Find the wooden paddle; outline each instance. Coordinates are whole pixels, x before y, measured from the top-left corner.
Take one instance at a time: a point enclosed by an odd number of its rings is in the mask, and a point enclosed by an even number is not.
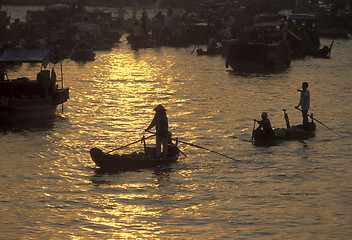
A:
[[[254,138],[254,134],[253,133],[255,129],[256,120],[255,119],[253,120],[254,122],[252,133],[251,142],[253,143]]]
[[[315,118],[311,115],[308,115],[309,117],[319,123],[323,126],[325,127],[336,134],[341,137],[341,135],[336,132],[321,122]],[[294,107],[297,109],[302,112],[304,112],[302,110],[297,107]]]
[[[172,140],[177,141],[181,143],[182,143],[195,147],[209,151],[220,155],[233,160],[238,161],[240,160],[238,160],[226,155],[215,151],[207,148],[205,147],[200,146],[195,144],[186,142],[178,139],[170,138]],[[180,152],[182,153],[181,150]],[[184,152],[183,154],[185,155]],[[150,133],[152,133],[151,131]]]
[[[174,142],[173,144],[171,140],[171,144],[176,147],[177,147],[177,148],[180,152],[182,154],[186,157],[188,156],[176,146],[175,146]],[[154,134],[151,136],[155,136],[157,134],[148,130],[145,130],[148,132]],[[178,139],[174,139],[169,137],[166,137],[177,142],[180,141]]]
[[[112,150],[106,153],[110,153],[114,151],[119,150],[126,147],[130,146],[137,143],[141,141],[141,140],[142,139],[138,140],[123,146]],[[154,133],[153,135],[146,137],[143,139],[148,139],[156,135]]]
[[[238,161],[240,161],[236,159],[221,153],[210,149],[208,148],[203,147],[195,144],[190,143],[180,140],[179,141],[179,142],[195,147],[209,151],[219,155],[223,156],[232,160]]]

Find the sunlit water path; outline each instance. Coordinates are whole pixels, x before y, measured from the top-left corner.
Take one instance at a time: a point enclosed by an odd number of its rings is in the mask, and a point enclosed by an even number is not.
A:
[[[49,126],[43,128],[17,129],[2,131],[0,137],[0,184],[1,238],[8,239],[225,239],[347,239],[352,235],[352,184],[351,159],[352,116],[350,110],[352,103],[351,64],[352,42],[347,40],[335,40],[331,59],[313,59],[295,60],[287,71],[273,74],[235,74],[225,68],[225,61],[221,56],[210,57],[191,54],[193,48],[161,48],[132,51],[124,38],[112,51],[98,52],[95,61],[82,64],[67,60],[63,62],[65,83],[70,89],[71,98],[64,106],[64,113]],[[234,161],[206,151],[181,144],[181,149],[188,157],[182,158],[168,169],[148,170],[111,174],[99,172],[87,153],[91,147],[98,147],[108,151],[137,140],[142,137],[153,116],[153,109],[159,102],[167,108],[171,131],[182,140],[213,149],[239,160]],[[254,118],[259,118],[262,111],[268,111],[273,127],[285,127],[282,108],[287,109],[292,124],[301,123],[300,113],[293,108],[298,102],[299,95],[296,90],[304,80],[310,83],[311,110],[316,118],[343,136],[342,138],[318,123],[316,137],[303,142],[291,141],[267,148],[253,146],[250,141]],[[13,74],[33,76],[39,67],[35,65],[24,65],[19,71]],[[139,150],[142,146],[137,144],[134,148],[123,149],[120,153]],[[323,39],[323,43],[329,44],[331,40]]]

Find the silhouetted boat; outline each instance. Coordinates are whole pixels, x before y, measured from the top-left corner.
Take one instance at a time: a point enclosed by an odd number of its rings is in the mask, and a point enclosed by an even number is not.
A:
[[[282,41],[282,33],[283,23],[269,22],[254,24],[250,33],[251,36],[247,39],[243,38],[227,40],[222,42],[223,44],[228,45],[229,52],[226,61],[226,67],[231,66],[235,71],[256,72],[276,71],[285,69],[289,67],[291,62],[291,57],[289,43],[286,41]]]
[[[313,121],[309,122],[306,126],[301,125],[291,126],[290,125],[288,117],[284,110],[284,114],[286,122],[286,128],[279,128],[273,129],[274,134],[272,135],[266,134],[263,130],[259,129],[253,130],[252,134],[253,144],[260,146],[267,146],[274,145],[283,140],[304,140],[310,138],[315,137],[316,125]],[[311,117],[313,120],[312,116]]]
[[[276,140],[302,140],[314,137],[315,135],[316,125],[314,122],[310,122],[307,126],[300,125],[289,127],[291,128],[279,128],[272,130],[274,131],[274,135],[269,135],[265,134],[262,130],[254,130],[253,133],[253,139],[255,144],[258,145],[262,145],[275,143]]]
[[[144,152],[140,152],[138,153],[134,152],[130,154],[114,154],[104,153],[100,148],[94,148],[90,149],[90,154],[92,159],[98,167],[99,166],[102,170],[111,171],[131,171],[141,169],[156,168],[156,167],[168,165],[177,161],[179,156],[180,151],[176,145],[170,143],[168,147],[168,153],[166,158],[155,158],[155,147],[146,147],[144,144]]]
[[[9,79],[4,69],[1,70],[0,83],[0,122],[2,123],[11,122],[20,119],[32,119],[53,116],[58,105],[66,102],[69,98],[69,88],[63,88],[63,79],[57,81],[55,70],[44,70],[49,63],[57,63],[58,59],[47,50],[6,50],[0,58],[0,63],[42,63],[41,69],[37,76],[36,80],[31,80],[27,77],[23,77],[15,79]],[[56,83],[61,81],[62,83],[61,88]]]

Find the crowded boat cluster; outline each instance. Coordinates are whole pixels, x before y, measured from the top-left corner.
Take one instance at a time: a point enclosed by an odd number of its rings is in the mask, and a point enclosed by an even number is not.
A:
[[[184,47],[194,45],[199,55],[212,54],[221,54],[228,59],[228,65],[237,67],[233,63],[239,60],[234,55],[239,55],[257,53],[269,48],[279,49],[283,56],[278,59],[268,57],[267,64],[274,69],[288,66],[291,57],[298,58],[310,55],[317,57],[328,57],[330,53],[330,46],[320,46],[319,36],[342,37],[349,37],[351,30],[349,5],[334,5],[329,1],[309,1],[309,6],[306,1],[297,1],[295,6],[287,10],[287,4],[281,5],[269,3],[257,3],[253,1],[200,1],[183,8],[173,7],[162,8],[154,4],[150,6],[142,5],[132,2],[133,7],[117,6],[97,7],[89,6],[89,1],[75,0],[49,5],[43,10],[26,12],[25,21],[14,19],[5,11],[1,11],[0,18],[0,54],[6,49],[49,49],[54,53],[62,58],[70,58],[77,61],[93,61],[95,56],[94,51],[103,50],[109,50],[118,43],[122,35],[126,34],[127,40],[133,49],[167,46]],[[268,44],[279,43],[283,43],[278,47],[273,45],[268,48]],[[207,45],[207,50],[201,49],[198,45]],[[247,46],[251,42],[256,46]]]
[[[62,60],[67,58],[82,62],[95,61],[95,51],[108,51],[119,44],[121,38],[124,34],[133,51],[143,48],[151,48],[163,46],[174,47],[185,47],[194,46],[191,55],[195,52],[199,55],[222,55],[226,60],[226,67],[230,67],[235,71],[245,72],[250,71],[279,71],[289,67],[292,59],[308,56],[323,58],[330,58],[334,37],[349,37],[351,26],[345,24],[344,35],[337,31],[341,27],[334,21],[342,12],[349,20],[350,9],[348,4],[341,11],[324,1],[316,5],[315,12],[301,10],[313,9],[302,5],[302,1],[296,1],[295,7],[286,11],[281,7],[271,4],[256,5],[252,2],[244,1],[211,1],[199,2],[192,7],[182,8],[169,6],[165,8],[154,6],[155,8],[139,5],[132,7],[97,7],[87,6],[83,0],[71,0],[64,3],[49,5],[43,10],[27,11],[24,22],[19,19],[12,19],[5,10],[0,13],[0,124],[11,123],[16,119],[39,117],[53,115],[58,105],[63,105],[69,98],[69,88],[64,87]],[[123,155],[105,153],[97,148],[92,148],[90,152],[93,161],[101,168],[116,168],[125,170],[154,167],[161,164],[161,157],[168,163],[175,162],[182,152],[177,146],[178,142],[213,152],[234,160],[230,157],[210,149],[180,140],[171,138],[172,134],[168,130],[168,120],[166,116],[166,110],[161,104],[155,108],[156,114],[146,132],[155,126],[156,148],[146,147],[145,138],[141,138],[145,149],[144,153]],[[308,82],[303,82],[300,101],[296,108],[302,112],[303,124],[291,126],[285,109],[286,128],[272,129],[267,112],[262,112],[262,121],[254,120],[254,124],[251,142],[259,145],[275,143],[280,140],[305,139],[315,136],[316,125],[314,121],[321,123],[310,114],[311,122],[308,121],[309,99]],[[15,79],[9,79],[7,72],[14,63],[41,63],[40,70],[35,79],[30,80],[27,76]],[[319,26],[332,26],[327,24],[328,15],[333,17],[330,22],[334,28],[330,33],[336,33],[328,46],[321,46],[320,38],[322,33],[328,29]],[[61,66],[59,72],[55,65],[60,62]],[[256,123],[259,123],[258,129],[254,128]],[[123,147],[140,142],[139,140]],[[163,153],[160,151],[163,144]]]

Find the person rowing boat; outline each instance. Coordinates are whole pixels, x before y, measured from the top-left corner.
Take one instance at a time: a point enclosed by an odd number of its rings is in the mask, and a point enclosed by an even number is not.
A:
[[[258,120],[254,119],[255,122],[259,123],[259,124],[258,128],[253,131],[257,132],[261,132],[265,135],[274,137],[274,132],[271,125],[270,120],[269,120],[267,112],[262,112],[261,116],[262,120],[260,121],[256,121]]]
[[[158,106],[154,108],[155,113],[154,117],[152,121],[145,131],[148,132],[151,128],[155,127],[156,129],[156,158],[160,158],[161,157],[166,158],[168,153],[168,145],[171,137],[171,133],[168,130],[168,119],[166,114],[166,110],[160,103]],[[163,151],[161,155],[161,152],[161,145],[163,145]]]

